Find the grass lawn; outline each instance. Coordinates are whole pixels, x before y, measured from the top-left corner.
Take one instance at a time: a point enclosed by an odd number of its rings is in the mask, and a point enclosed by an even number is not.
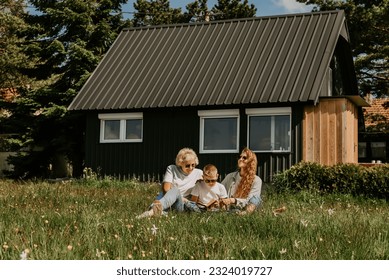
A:
[[[307,192],[278,194],[268,189],[263,192],[263,203],[259,211],[249,216],[241,216],[225,213],[215,213],[195,214],[170,212],[167,217],[151,218],[136,220],[135,216],[147,209],[159,190],[158,185],[129,181],[122,182],[114,180],[107,179],[99,181],[90,180],[61,183],[0,181],[0,259],[18,259],[22,258],[42,260],[107,259],[242,259],[280,259],[291,260],[345,259],[382,260],[389,259],[389,202],[345,195],[323,195]],[[276,216],[273,210],[283,206],[287,209]]]

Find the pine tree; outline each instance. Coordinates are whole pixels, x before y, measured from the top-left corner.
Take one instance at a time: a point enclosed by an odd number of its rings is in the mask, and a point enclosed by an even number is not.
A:
[[[196,22],[205,21],[211,20],[210,15],[208,8],[207,0],[197,0],[195,1],[190,3],[186,5],[187,12],[188,16],[192,22]]]
[[[133,20],[133,25],[137,27],[142,26],[148,26],[157,25],[178,23],[183,22],[187,22],[188,18],[183,14],[180,8],[171,8],[169,0],[153,0],[149,1],[143,0],[137,0],[134,4],[135,12]]]
[[[26,86],[32,82],[26,76],[21,73],[20,68],[31,68],[36,59],[30,62],[24,52],[24,43],[25,39],[20,34],[29,27],[23,20],[24,8],[24,0],[0,0],[0,89],[6,89],[15,90],[21,86]]]
[[[212,14],[214,19],[219,20],[239,18],[246,18],[255,16],[257,9],[253,4],[248,5],[248,0],[239,1],[241,0],[218,0],[218,1],[214,8],[212,8]]]
[[[121,15],[121,6],[126,0],[92,0],[88,1],[76,0],[50,1],[42,0],[30,0],[29,3],[36,9],[36,13],[27,15],[23,18],[30,27],[20,35],[26,40],[26,46],[24,52],[28,60],[37,61],[33,67],[25,67],[21,72],[39,82],[32,87],[21,90],[12,110],[12,116],[9,120],[18,131],[19,135],[18,140],[22,142],[23,148],[16,157],[11,158],[11,163],[15,166],[14,177],[45,177],[50,175],[49,166],[53,166],[54,173],[60,170],[59,163],[65,156],[73,165],[74,175],[78,176],[82,173],[84,121],[81,114],[66,111],[68,106],[117,36],[124,24]]]

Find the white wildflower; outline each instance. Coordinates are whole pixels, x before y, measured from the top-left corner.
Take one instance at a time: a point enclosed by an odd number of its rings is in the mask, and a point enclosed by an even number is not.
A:
[[[23,260],[28,260],[28,257],[29,251],[30,250],[26,249],[22,251],[20,255],[20,259]]]
[[[333,210],[335,209],[328,209],[328,213],[330,216],[333,215],[335,211]]]
[[[281,254],[285,254],[287,251],[287,249],[283,248],[278,252]]]
[[[208,239],[210,239],[210,237],[208,237],[204,235],[203,234],[202,238],[205,244],[206,242],[207,244]]]
[[[150,229],[153,235],[156,235],[157,233],[158,228],[153,224],[152,228]]]
[[[308,225],[308,221],[306,220],[302,220],[304,219],[300,220],[301,224],[305,227],[309,226]]]

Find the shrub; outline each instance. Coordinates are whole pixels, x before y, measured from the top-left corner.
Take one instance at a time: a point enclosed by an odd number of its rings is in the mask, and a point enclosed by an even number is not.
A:
[[[361,176],[360,186],[359,192],[365,194],[363,195],[370,196],[380,198],[389,199],[389,163],[384,165],[379,165],[374,167],[368,168],[364,168],[363,172],[363,176]]]
[[[288,189],[297,191],[306,189],[311,190],[318,190],[323,189],[324,185],[322,181],[326,176],[327,171],[325,167],[317,163],[307,162],[300,162],[289,169],[283,172],[276,175],[273,180],[273,185],[274,183],[276,189],[281,190]]]
[[[286,189],[295,191],[308,190],[322,192],[332,192],[345,194],[360,195],[375,198],[389,199],[389,164],[385,164],[373,167],[365,167],[355,164],[339,164],[332,166],[326,166],[310,162],[300,162],[284,172],[278,174],[274,177],[273,184],[276,190],[281,191]]]

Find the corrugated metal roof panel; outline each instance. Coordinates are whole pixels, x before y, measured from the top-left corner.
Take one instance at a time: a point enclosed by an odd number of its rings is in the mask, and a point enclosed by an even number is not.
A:
[[[347,33],[344,22],[344,13],[340,11],[242,19],[205,23],[158,26],[128,29],[122,31],[108,52],[69,107],[75,110],[114,109],[129,109],[190,106],[311,101],[317,101],[322,84],[339,36]]]

